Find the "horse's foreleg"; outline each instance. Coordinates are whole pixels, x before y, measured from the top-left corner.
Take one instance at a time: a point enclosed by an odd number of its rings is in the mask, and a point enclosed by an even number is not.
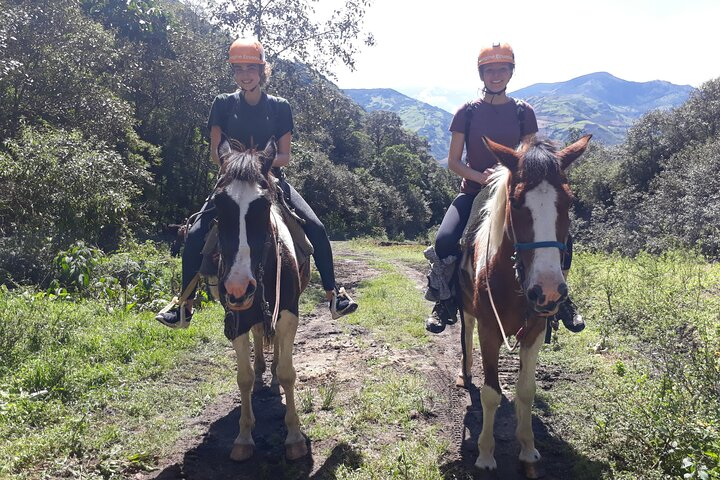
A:
[[[232,341],[236,353],[237,369],[237,381],[241,394],[241,413],[239,425],[240,430],[230,455],[231,459],[238,461],[242,461],[252,457],[254,450],[254,442],[252,438],[252,432],[255,422],[251,398],[254,381],[254,373],[250,361],[250,343],[248,334],[244,334]]]
[[[277,349],[275,354],[278,359],[277,368],[278,379],[285,393],[286,409],[285,422],[289,433],[285,441],[286,457],[290,460],[298,459],[306,455],[308,451],[305,439],[300,429],[300,424],[296,409],[294,394],[294,387],[296,379],[296,374],[292,358],[295,336],[298,325],[298,317],[285,309],[281,314],[276,329]]]
[[[254,360],[253,364],[254,368],[255,381],[256,385],[261,386],[262,384],[262,377],[266,369],[266,365],[264,357],[264,328],[261,322],[252,327],[253,342]]]
[[[495,470],[497,465],[494,455],[495,442],[494,437],[494,419],[502,398],[498,375],[498,363],[501,340],[496,332],[484,332],[480,323],[479,328],[480,341],[484,375],[484,384],[480,394],[483,413],[483,420],[482,429],[478,441],[479,454],[475,466],[482,469]]]
[[[516,397],[515,401],[517,424],[516,435],[521,447],[519,458],[525,469],[527,478],[539,478],[540,473],[537,468],[537,463],[541,457],[534,444],[534,437],[531,424],[531,409],[536,389],[535,377],[538,354],[543,341],[543,335],[538,334],[530,345],[521,344],[519,355],[520,359],[520,367],[519,376],[516,388]]]
[[[472,381],[473,350],[474,333],[476,318],[466,312],[463,312],[462,335],[462,348],[461,369],[456,380],[456,387],[467,388]]]
[[[277,393],[282,394],[278,378],[277,368],[278,368],[279,355],[278,353],[280,348],[279,345],[279,336],[275,335],[273,338],[273,353],[271,365],[271,385],[273,389],[277,388]]]

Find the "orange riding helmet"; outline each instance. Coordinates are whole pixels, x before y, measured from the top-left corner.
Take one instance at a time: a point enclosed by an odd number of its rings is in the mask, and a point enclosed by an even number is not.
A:
[[[234,41],[229,48],[229,63],[234,64],[265,64],[265,56],[263,47],[259,41],[255,39],[242,38]]]
[[[496,63],[509,63],[515,66],[514,54],[511,46],[506,43],[495,43],[490,47],[483,47],[480,51],[477,64],[479,68],[484,65]]]

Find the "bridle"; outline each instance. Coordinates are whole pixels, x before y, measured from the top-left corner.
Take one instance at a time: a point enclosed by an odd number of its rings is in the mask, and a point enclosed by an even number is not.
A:
[[[516,242],[517,237],[514,226],[512,211],[512,206],[509,206],[510,210],[508,216],[509,216],[514,252],[512,257],[513,265],[520,288],[521,292],[524,297],[525,268],[519,253],[520,251],[540,249],[541,248],[557,248],[561,251],[567,250],[567,244],[556,241],[524,242]],[[507,348],[510,352],[514,351],[518,346],[523,335],[529,315],[526,312],[525,321],[525,325],[518,330],[515,335],[516,339],[515,345],[511,347],[504,329],[493,298],[490,282],[489,273],[489,257],[490,235],[488,235],[485,258],[486,265],[485,268],[487,291],[494,314],[505,344]],[[489,230],[492,231],[492,216],[490,220]]]
[[[279,313],[280,297],[280,285],[282,266],[281,251],[277,229],[273,222],[271,214],[269,224],[265,234],[262,253],[260,259],[253,272],[257,282],[257,289],[254,294],[253,305],[259,298],[263,319],[263,323],[266,336],[270,336],[274,333]],[[274,250],[274,255],[276,264],[275,301],[273,312],[270,311],[270,307],[265,295],[265,287],[264,283],[265,267],[270,258],[271,250]],[[236,311],[229,308],[223,294],[221,298],[225,313],[226,319],[229,315],[234,321],[238,320],[237,316],[241,315],[244,311]],[[218,266],[219,282],[221,285],[226,275],[224,262],[222,260],[222,253],[220,253],[220,261]],[[223,252],[220,244],[221,240],[218,238],[218,243],[219,251]]]

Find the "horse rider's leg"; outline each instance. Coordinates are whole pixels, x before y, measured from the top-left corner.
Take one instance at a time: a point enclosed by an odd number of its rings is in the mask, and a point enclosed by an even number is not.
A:
[[[467,388],[472,381],[473,349],[474,333],[476,320],[474,316],[465,311],[463,314],[464,319],[462,331],[463,333],[463,346],[461,364],[461,368],[456,381],[456,387]]]
[[[286,403],[286,409],[285,422],[288,430],[288,434],[285,443],[287,459],[294,460],[305,456],[308,452],[305,438],[300,429],[300,424],[296,409],[294,394],[294,386],[296,378],[296,374],[292,359],[295,336],[299,321],[298,317],[287,310],[283,310],[277,323],[276,330],[277,345],[278,349],[275,353],[278,357],[277,373],[280,384],[284,390]]]
[[[494,425],[495,415],[502,398],[499,384],[498,371],[499,352],[502,341],[497,331],[488,331],[483,328],[480,320],[479,331],[482,360],[485,380],[480,394],[483,413],[483,425],[478,441],[479,454],[475,466],[481,469],[495,470],[497,465],[494,455],[495,442],[494,437]]]
[[[247,333],[235,338],[232,343],[236,353],[237,363],[237,381],[241,394],[241,413],[239,425],[240,429],[239,433],[234,442],[233,448],[230,455],[231,459],[237,461],[243,461],[251,457],[254,451],[254,442],[252,438],[252,432],[255,422],[251,398],[254,380],[254,373],[250,361],[250,347],[249,334]]]
[[[528,333],[531,344],[526,345],[524,340],[521,344],[519,352],[520,362],[519,376],[516,388],[516,396],[515,401],[517,424],[516,435],[521,447],[519,458],[525,467],[528,478],[538,478],[528,472],[535,470],[535,465],[541,457],[534,444],[534,437],[531,424],[531,409],[536,389],[536,369],[538,354],[545,336],[539,331],[544,329],[545,319],[537,319],[541,328],[534,328]]]
[[[266,365],[264,357],[264,328],[261,322],[252,327],[254,362],[253,361],[254,368],[255,382],[258,387],[262,386],[262,378],[263,374],[266,370]]]

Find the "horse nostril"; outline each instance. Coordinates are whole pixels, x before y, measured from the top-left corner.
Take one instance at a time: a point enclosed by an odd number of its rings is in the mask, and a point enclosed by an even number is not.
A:
[[[232,304],[239,303],[239,298],[238,298],[233,295],[229,293],[227,293],[227,299],[229,303],[234,303]]]
[[[569,294],[569,292],[568,287],[566,283],[562,283],[558,288],[558,293],[560,294],[560,298],[557,303],[561,303],[564,302],[567,298]]]
[[[245,296],[248,297],[252,296],[255,292],[256,290],[256,286],[254,283],[250,283],[246,291]]]
[[[544,296],[542,292],[542,288],[538,285],[534,285],[529,291],[527,297],[531,302],[540,303],[544,303]]]

